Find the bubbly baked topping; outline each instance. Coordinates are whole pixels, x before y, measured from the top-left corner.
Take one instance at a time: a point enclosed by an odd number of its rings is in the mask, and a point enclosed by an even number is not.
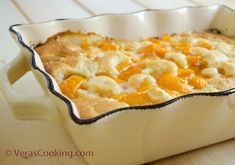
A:
[[[142,39],[137,41],[123,40],[116,40],[93,33],[88,33],[74,32],[66,31],[51,37],[43,44],[38,45],[35,49],[40,56],[47,72],[51,74],[59,84],[62,93],[74,101],[78,108],[81,118],[89,118],[120,107],[147,105],[160,103],[181,95],[198,92],[214,92],[228,89],[234,87],[235,83],[235,40],[225,36],[209,33],[204,33],[186,32],[181,34],[163,35],[159,37]]]

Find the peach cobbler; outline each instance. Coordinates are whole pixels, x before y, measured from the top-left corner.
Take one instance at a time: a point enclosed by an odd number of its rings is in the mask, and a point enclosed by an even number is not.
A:
[[[181,95],[198,92],[213,92],[225,90],[235,86],[235,39],[218,34],[206,32],[202,33],[188,32],[180,34],[165,34],[159,37],[142,39],[136,41],[126,40],[118,40],[106,37],[93,33],[86,33],[66,31],[55,35],[49,38],[46,42],[35,47],[36,51],[40,56],[47,72],[52,75],[59,85],[62,93],[74,101],[78,109],[81,118],[91,118],[108,111],[123,107],[132,106],[148,105],[161,103]]]

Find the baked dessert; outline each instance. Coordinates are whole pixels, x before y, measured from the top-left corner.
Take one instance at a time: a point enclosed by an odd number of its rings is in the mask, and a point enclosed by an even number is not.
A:
[[[78,109],[81,118],[91,118],[108,111],[123,107],[132,106],[148,105],[161,103],[181,95],[198,92],[213,92],[225,90],[235,86],[235,39],[218,34],[206,32],[202,33],[191,32],[187,32],[180,34],[165,34],[160,37],[154,38],[141,39],[137,41],[125,40],[117,40],[99,35],[94,33],[86,33],[66,31],[55,35],[49,38],[45,43],[37,45],[35,49],[40,56],[47,72],[52,75],[59,85],[62,93],[74,101]]]

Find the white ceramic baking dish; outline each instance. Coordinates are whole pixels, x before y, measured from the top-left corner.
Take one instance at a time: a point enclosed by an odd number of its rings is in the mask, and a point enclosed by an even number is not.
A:
[[[223,92],[190,94],[173,99],[157,105],[120,108],[90,119],[80,119],[74,103],[68,98],[62,94],[56,82],[45,70],[39,56],[33,49],[33,45],[43,42],[50,36],[58,32],[69,30],[75,31],[94,32],[107,36],[116,38],[135,39],[158,36],[164,33],[179,33],[189,30],[195,30],[200,33],[206,29],[216,29],[227,35],[235,36],[235,11],[224,6],[215,5],[204,7],[187,7],[171,10],[147,10],[129,14],[113,15],[103,15],[82,19],[61,19],[35,24],[14,25],[10,27],[11,33],[18,43],[22,50],[19,57],[1,71],[0,85],[2,91],[12,108],[13,114],[19,119],[44,119],[62,123],[79,149],[86,151],[93,151],[94,156],[85,158],[89,164],[139,164],[148,162],[205,146],[235,137],[235,88]],[[12,88],[12,84],[28,71],[32,71],[44,90],[46,96],[34,97],[19,96]]]

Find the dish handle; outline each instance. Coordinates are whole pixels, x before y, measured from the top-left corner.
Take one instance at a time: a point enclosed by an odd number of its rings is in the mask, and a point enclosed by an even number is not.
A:
[[[52,100],[47,96],[26,96],[18,94],[13,88],[12,85],[20,78],[29,71],[30,71],[30,67],[26,59],[26,57],[21,54],[14,60],[13,60],[10,64],[3,68],[0,68],[0,88],[2,92],[9,104],[15,117],[18,119],[23,120],[47,120],[55,122],[62,122],[61,116],[55,105],[53,105],[50,101]]]

